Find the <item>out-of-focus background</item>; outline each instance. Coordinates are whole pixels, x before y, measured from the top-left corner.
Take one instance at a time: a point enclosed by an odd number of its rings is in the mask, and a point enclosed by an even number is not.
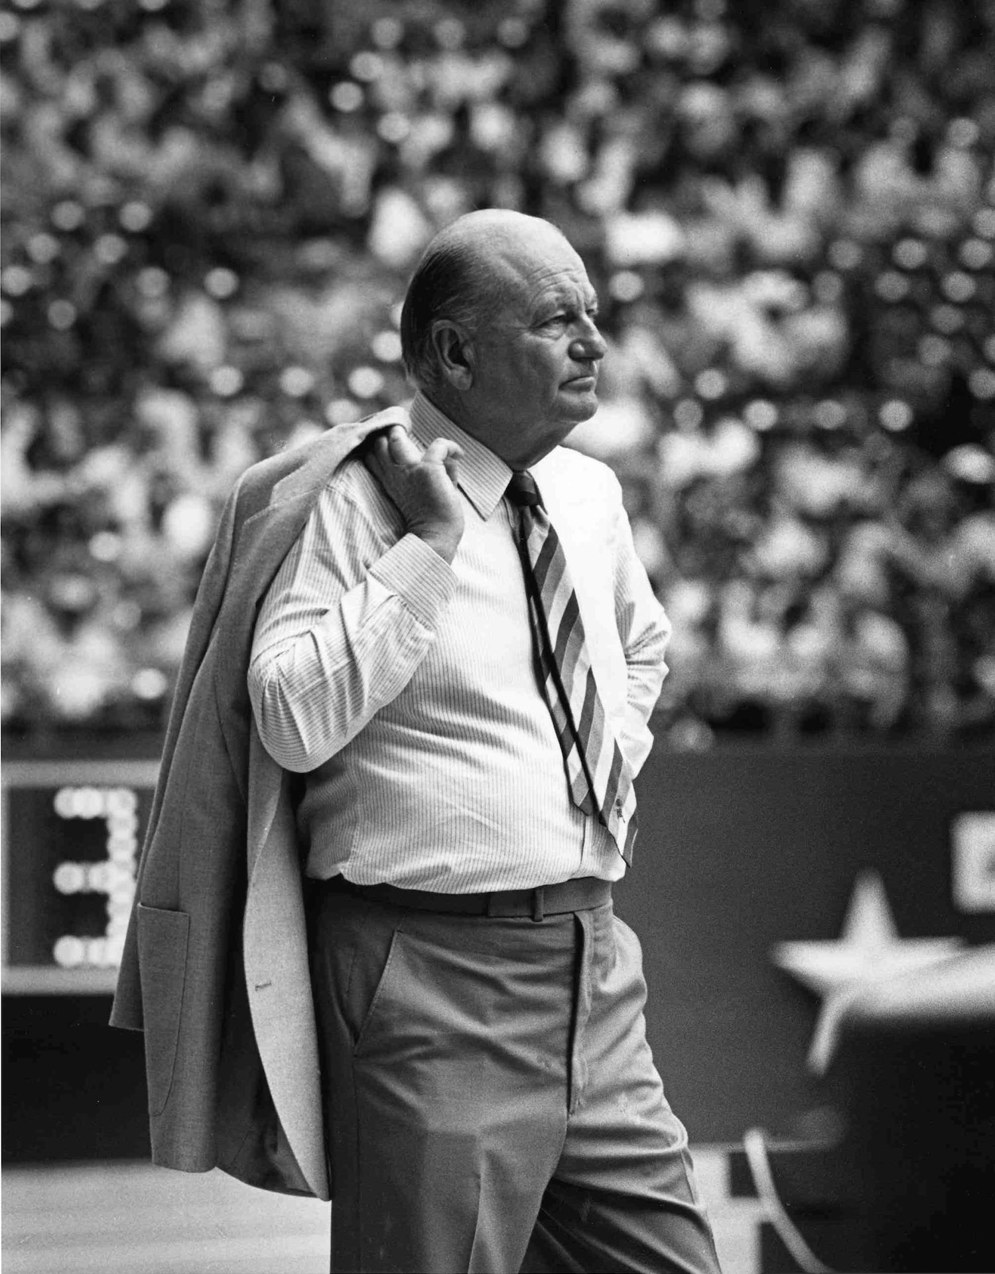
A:
[[[0,18],[5,130],[3,298],[5,658],[3,714],[10,729],[159,727],[219,500],[250,461],[407,395],[398,360],[397,308],[407,274],[432,231],[473,206],[507,205],[552,218],[581,249],[602,297],[607,338],[603,411],[577,443],[609,458],[625,480],[641,553],[675,621],[677,640],[659,728],[674,746],[707,746],[719,731],[965,737],[995,725],[995,526],[992,521],[995,341],[995,108],[991,5],[974,0],[658,4],[654,2],[353,3],[330,0],[20,0]]]
[[[641,557],[675,625],[670,673],[654,724],[658,748],[643,777],[640,877],[619,900],[643,936],[651,982],[650,1033],[667,1083],[741,1228],[722,1243],[738,1274],[806,1268],[792,1225],[840,1269],[988,1269],[978,1171],[993,1147],[995,869],[995,6],[987,0],[197,0],[15,0],[0,11],[3,128],[2,395],[5,1000],[8,1083],[4,1148],[16,1200],[35,1200],[43,1235],[56,1165],[139,1159],[145,1152],[139,1042],[104,1027],[165,712],[217,512],[238,473],[255,460],[406,397],[397,325],[405,279],[433,231],[472,207],[511,206],[555,220],[582,253],[599,292],[607,341],[601,412],[571,439],[620,474]],[[248,1269],[245,1243],[215,1255],[193,1241],[176,1269]],[[762,1125],[787,1226],[742,1139]],[[11,1240],[6,1259],[36,1270],[60,1265],[37,1237]],[[131,1171],[70,1189],[118,1197]],[[913,1154],[909,1120],[931,1112]],[[943,964],[934,941],[962,944]]]

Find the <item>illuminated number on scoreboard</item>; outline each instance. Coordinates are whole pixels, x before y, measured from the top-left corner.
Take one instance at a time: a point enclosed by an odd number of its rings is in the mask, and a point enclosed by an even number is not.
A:
[[[52,955],[61,968],[115,967],[119,964],[135,889],[135,873],[139,844],[138,796],[134,790],[124,787],[66,786],[56,792],[52,803],[60,819],[104,819],[107,857],[99,861],[60,861],[52,875],[54,887],[62,895],[105,894],[107,921],[104,934],[98,937],[83,937],[73,934],[61,934],[55,942]]]
[[[106,993],[113,990],[133,902],[140,848],[151,809],[158,766],[152,759],[88,760],[71,759],[7,760],[2,772],[3,952],[3,991],[18,994]]]

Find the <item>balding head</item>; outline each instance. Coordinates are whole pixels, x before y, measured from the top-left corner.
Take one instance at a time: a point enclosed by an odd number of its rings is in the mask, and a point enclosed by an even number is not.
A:
[[[439,232],[428,248],[429,253],[435,243],[464,245],[467,250],[479,253],[482,258],[498,263],[508,260],[510,255],[530,247],[539,253],[569,245],[563,233],[548,220],[507,209],[485,209],[463,215]]]
[[[410,281],[401,316],[402,355],[406,371],[415,385],[427,392],[439,387],[441,373],[433,336],[440,323],[454,324],[470,336],[489,318],[500,303],[506,285],[521,274],[523,262],[533,261],[539,266],[551,249],[573,252],[562,233],[548,221],[511,210],[489,209],[465,214],[439,232],[429,244]]]

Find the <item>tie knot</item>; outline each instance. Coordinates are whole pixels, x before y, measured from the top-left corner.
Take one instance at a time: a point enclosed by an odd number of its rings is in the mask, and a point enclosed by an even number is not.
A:
[[[515,506],[532,508],[541,505],[541,498],[533,478],[527,471],[516,471],[512,475],[507,488],[507,496]]]

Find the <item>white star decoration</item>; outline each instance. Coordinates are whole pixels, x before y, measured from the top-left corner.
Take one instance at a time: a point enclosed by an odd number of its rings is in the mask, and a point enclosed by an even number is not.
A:
[[[845,1014],[865,990],[889,979],[936,965],[957,955],[963,945],[960,938],[920,939],[899,939],[880,877],[872,871],[858,876],[847,912],[841,937],[834,941],[794,941],[777,944],[773,949],[774,962],[824,998],[809,1054],[808,1065],[817,1073],[824,1073],[832,1057]]]

